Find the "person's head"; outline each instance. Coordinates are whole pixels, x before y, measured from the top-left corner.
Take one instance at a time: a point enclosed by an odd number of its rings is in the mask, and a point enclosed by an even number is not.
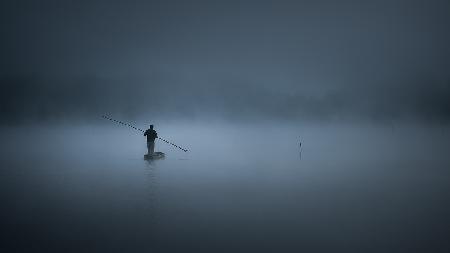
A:
[[[150,129],[153,129],[154,126],[152,125],[150,125]]]

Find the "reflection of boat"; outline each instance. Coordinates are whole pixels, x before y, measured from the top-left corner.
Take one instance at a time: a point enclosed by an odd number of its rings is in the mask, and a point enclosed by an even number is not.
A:
[[[165,154],[162,152],[155,152],[152,154],[145,154],[144,157],[145,160],[150,160],[163,159],[165,158]]]

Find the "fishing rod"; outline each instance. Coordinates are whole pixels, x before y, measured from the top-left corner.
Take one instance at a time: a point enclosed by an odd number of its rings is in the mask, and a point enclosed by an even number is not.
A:
[[[119,124],[121,124],[132,128],[138,131],[145,133],[145,131],[130,124],[117,120],[111,118],[104,115],[102,115],[102,118],[115,122]],[[181,147],[171,142],[159,137],[156,137],[159,139],[167,143],[184,151],[185,152],[189,151],[188,150]]]

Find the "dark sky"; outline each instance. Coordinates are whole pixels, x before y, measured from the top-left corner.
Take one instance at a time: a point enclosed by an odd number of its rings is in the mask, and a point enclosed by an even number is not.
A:
[[[450,1],[442,0],[312,1],[115,1],[111,0],[71,1],[17,1],[0,2],[2,40],[0,44],[1,122],[6,123],[57,118],[83,118],[105,113],[131,118],[136,117],[198,118],[214,116],[229,119],[283,119],[290,120],[329,119],[397,120],[410,119],[441,123],[450,121]]]

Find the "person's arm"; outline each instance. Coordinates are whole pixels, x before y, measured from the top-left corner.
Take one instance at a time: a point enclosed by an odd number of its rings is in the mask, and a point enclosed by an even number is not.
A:
[[[147,135],[147,131],[145,131],[144,134],[145,137]]]

